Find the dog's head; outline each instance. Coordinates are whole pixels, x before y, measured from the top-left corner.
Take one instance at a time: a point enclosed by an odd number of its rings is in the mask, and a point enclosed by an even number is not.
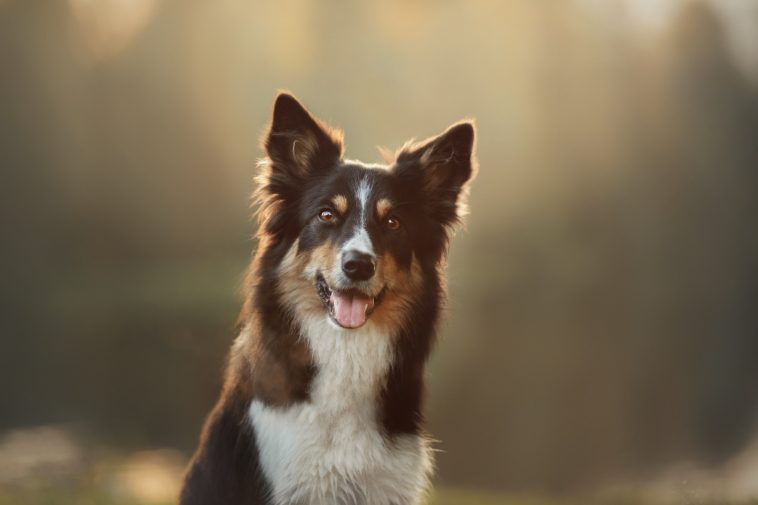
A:
[[[438,136],[419,143],[407,143],[386,165],[368,164],[343,159],[342,135],[316,119],[292,95],[280,94],[275,101],[272,123],[263,141],[268,158],[262,163],[259,192],[260,234],[268,249],[277,252],[277,286],[285,306],[295,317],[329,317],[333,323],[343,328],[352,329],[368,324],[398,326],[405,322],[415,301],[424,295],[425,276],[435,275],[446,250],[451,229],[460,220],[467,184],[476,168],[473,161],[474,127],[470,122],[457,123]]]

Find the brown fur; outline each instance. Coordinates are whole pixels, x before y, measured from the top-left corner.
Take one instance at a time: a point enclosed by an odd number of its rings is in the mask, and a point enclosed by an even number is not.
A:
[[[392,207],[391,201],[385,198],[382,198],[377,201],[376,206],[377,217],[381,220],[388,216],[389,212]]]
[[[348,209],[348,202],[347,198],[343,195],[335,195],[331,201],[334,206],[335,210],[341,214],[345,214]]]
[[[388,330],[395,335],[399,326],[410,324],[408,316],[410,306],[423,288],[423,280],[420,267],[416,259],[412,262],[410,272],[398,268],[397,264],[391,255],[386,255],[380,263],[380,267],[377,275],[387,281],[388,290],[382,301],[371,316],[375,324]]]

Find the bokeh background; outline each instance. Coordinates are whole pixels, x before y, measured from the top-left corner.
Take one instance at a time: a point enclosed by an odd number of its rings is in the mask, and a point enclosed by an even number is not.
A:
[[[758,2],[751,0],[388,1],[384,2],[199,0],[0,0],[0,220],[3,224],[0,267],[0,504],[169,504],[206,412],[215,400],[240,301],[237,288],[254,243],[249,197],[262,133],[276,89],[291,89],[319,116],[346,131],[348,157],[376,161],[376,144],[395,148],[411,137],[428,137],[464,116],[477,118],[480,174],[473,188],[467,229],[454,242],[450,260],[450,315],[430,369],[430,430],[439,441],[436,504],[637,503],[754,503],[758,495],[758,157]]]

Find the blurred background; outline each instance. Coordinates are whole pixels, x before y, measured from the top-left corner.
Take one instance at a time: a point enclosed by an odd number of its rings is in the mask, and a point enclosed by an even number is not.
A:
[[[291,89],[320,117],[346,131],[348,157],[377,161],[376,144],[395,148],[411,137],[427,137],[464,117],[477,118],[480,173],[472,191],[469,224],[454,242],[450,260],[450,314],[430,369],[430,430],[437,439],[439,474],[433,504],[652,503],[755,503],[758,494],[758,227],[758,5],[754,0],[388,1],[384,2],[196,0],[0,0],[0,220],[3,224],[0,262],[0,504],[170,504],[206,413],[218,394],[224,357],[233,338],[241,276],[254,244],[249,198],[263,129],[277,88]]]

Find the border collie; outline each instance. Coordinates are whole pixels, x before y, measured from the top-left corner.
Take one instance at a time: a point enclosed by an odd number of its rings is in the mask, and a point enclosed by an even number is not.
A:
[[[343,158],[342,134],[313,117],[296,98],[282,92],[275,100],[272,123],[262,142],[267,156],[262,162],[257,193],[260,244],[249,269],[246,297],[240,319],[240,332],[231,349],[223,390],[202,431],[200,443],[188,469],[180,499],[181,505],[413,505],[423,500],[432,470],[432,449],[423,429],[424,366],[430,352],[445,293],[444,270],[450,235],[462,217],[468,185],[477,167],[473,155],[475,129],[472,122],[458,122],[438,136],[417,143],[409,142],[383,164],[367,164]]]

